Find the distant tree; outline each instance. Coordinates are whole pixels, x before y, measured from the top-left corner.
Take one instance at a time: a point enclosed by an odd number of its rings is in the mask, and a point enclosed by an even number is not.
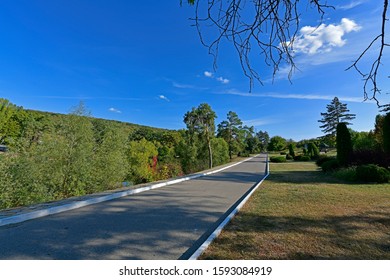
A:
[[[384,119],[384,115],[382,115],[378,114],[375,119],[375,123],[374,134],[375,140],[376,140],[380,147],[383,147],[383,129]]]
[[[12,120],[13,116],[16,114],[17,108],[14,104],[10,103],[7,99],[0,98],[0,144],[5,142],[6,139],[15,128],[14,127],[15,123]]]
[[[128,150],[127,154],[129,165],[129,171],[128,179],[132,181],[136,184],[149,182],[153,180],[153,173],[151,168],[153,164],[153,159],[158,153],[157,149],[153,143],[144,139],[137,141],[130,141],[128,145]]]
[[[268,145],[268,150],[271,151],[282,151],[286,146],[286,139],[280,136],[275,136],[271,138]]]
[[[329,134],[333,135],[336,133],[337,125],[340,123],[344,123],[349,126],[351,123],[347,121],[349,121],[354,119],[356,115],[348,113],[349,111],[346,104],[341,103],[336,96],[331,102],[331,103],[327,105],[327,113],[321,113],[322,119],[317,122],[324,123],[320,127],[325,134]]]
[[[211,141],[212,149],[213,153],[213,157],[214,165],[220,165],[229,162],[228,145],[224,139],[222,138],[213,138]]]
[[[229,111],[227,115],[227,120],[222,121],[218,126],[217,131],[217,136],[222,138],[227,142],[229,149],[229,156],[231,160],[232,158],[233,153],[237,153],[239,150],[239,146],[241,141],[240,136],[242,129],[242,122],[238,116],[236,112]]]
[[[346,124],[347,123],[339,123],[337,126],[336,142],[337,152],[337,159],[339,163],[341,166],[345,166],[349,164],[350,162],[353,151],[351,136]]]
[[[268,132],[264,131],[259,131],[256,135],[260,142],[260,149],[263,151],[267,149],[269,142],[270,138]]]
[[[386,114],[383,120],[383,133],[382,131],[383,138],[382,143],[383,141],[383,149],[387,156],[389,157],[390,155],[390,112]]]
[[[191,138],[198,136],[205,141],[208,149],[209,168],[213,168],[213,162],[212,151],[211,140],[214,136],[215,130],[215,122],[216,114],[207,103],[202,103],[196,108],[192,108],[192,110],[186,113],[184,117],[184,121],[190,134]]]
[[[309,156],[313,159],[318,158],[319,154],[319,150],[316,144],[312,142],[311,141],[308,145],[307,151]]]
[[[290,143],[288,146],[289,151],[289,155],[294,158],[295,157],[294,144]]]

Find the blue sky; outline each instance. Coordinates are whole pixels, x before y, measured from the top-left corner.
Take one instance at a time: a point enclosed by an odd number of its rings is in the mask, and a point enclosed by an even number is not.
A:
[[[204,102],[209,103],[218,116],[216,124],[225,119],[228,111],[235,111],[245,124],[255,126],[256,130],[267,130],[271,136],[278,135],[296,140],[322,136],[319,126],[320,113],[326,111],[326,106],[336,95],[357,117],[350,128],[360,131],[367,131],[373,128],[375,115],[379,113],[377,106],[372,102],[363,102],[363,83],[356,71],[344,71],[379,32],[382,1],[366,0],[327,1],[336,6],[336,10],[328,10],[320,27],[314,12],[302,15],[299,37],[296,42],[296,63],[300,70],[295,73],[290,84],[283,66],[272,83],[272,69],[266,68],[259,69],[265,85],[256,83],[249,94],[249,81],[243,74],[236,54],[230,45],[224,43],[220,50],[217,69],[213,69],[213,58],[201,44],[196,30],[188,19],[194,15],[194,8],[187,5],[180,6],[180,0],[166,1],[105,1],[69,0],[45,1],[14,0],[2,2],[0,12],[0,96],[24,108],[63,113],[67,113],[82,100],[95,117],[117,120],[151,126],[172,129],[184,128],[183,114]],[[385,78],[380,81],[383,92],[378,98],[383,103],[389,103],[389,79]],[[390,58],[387,51],[384,58],[382,71],[390,66]],[[367,66],[376,53],[369,52],[361,67]]]

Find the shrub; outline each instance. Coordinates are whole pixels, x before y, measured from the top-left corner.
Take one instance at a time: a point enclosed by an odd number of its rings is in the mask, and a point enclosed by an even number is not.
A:
[[[316,165],[320,167],[323,166],[321,165],[328,161],[336,159],[335,157],[329,157],[325,155],[320,155],[318,159],[316,161]]]
[[[346,123],[339,123],[337,126],[337,134],[336,138],[337,150],[337,159],[340,165],[342,166],[346,166],[350,163],[353,149],[350,132],[349,131],[347,127]]]
[[[297,161],[309,161],[311,160],[310,156],[304,155],[298,155],[294,157],[294,160]]]
[[[356,170],[356,174],[358,181],[369,182],[385,183],[389,182],[390,178],[390,172],[386,169],[373,164],[369,164],[365,165],[357,166]]]
[[[294,146],[292,143],[288,145],[289,153],[289,155],[293,158],[295,155]]]
[[[305,156],[301,156],[300,161],[310,161],[311,159],[311,157],[309,156],[303,155]]]
[[[333,159],[325,162],[321,165],[322,170],[325,172],[334,171],[340,168],[340,165],[337,159]]]
[[[356,167],[349,167],[347,168],[343,168],[338,170],[334,172],[334,176],[337,178],[351,182],[353,182],[357,181],[357,178]]]
[[[272,157],[270,157],[270,161],[275,163],[279,163],[286,162],[286,157],[276,156]]]
[[[317,159],[319,156],[319,150],[315,143],[312,143],[312,142],[308,144],[308,155],[313,159]]]
[[[280,155],[286,155],[288,153],[284,152],[280,152]]]
[[[289,154],[286,155],[286,160],[292,160],[293,158],[293,156]]]

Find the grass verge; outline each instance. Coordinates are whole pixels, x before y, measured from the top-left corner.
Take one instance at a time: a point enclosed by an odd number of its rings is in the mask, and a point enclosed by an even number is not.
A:
[[[349,184],[318,171],[314,163],[290,162],[270,164],[271,174],[221,234],[211,245],[201,257],[201,259],[375,259],[390,259],[390,184]]]

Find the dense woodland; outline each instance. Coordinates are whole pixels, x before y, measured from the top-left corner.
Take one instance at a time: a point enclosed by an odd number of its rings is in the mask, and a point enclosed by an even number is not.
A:
[[[0,209],[54,200],[117,188],[123,185],[131,185],[166,179],[183,175],[226,163],[233,157],[257,153],[265,149],[269,138],[267,132],[254,133],[253,127],[242,126],[242,122],[234,112],[229,112],[227,120],[216,128],[215,123],[215,114],[208,104],[202,104],[185,114],[184,119],[187,129],[175,131],[149,127],[115,121],[93,118],[82,103],[66,115],[26,110],[11,103],[7,100],[0,98],[0,146],[8,151],[0,153]]]

